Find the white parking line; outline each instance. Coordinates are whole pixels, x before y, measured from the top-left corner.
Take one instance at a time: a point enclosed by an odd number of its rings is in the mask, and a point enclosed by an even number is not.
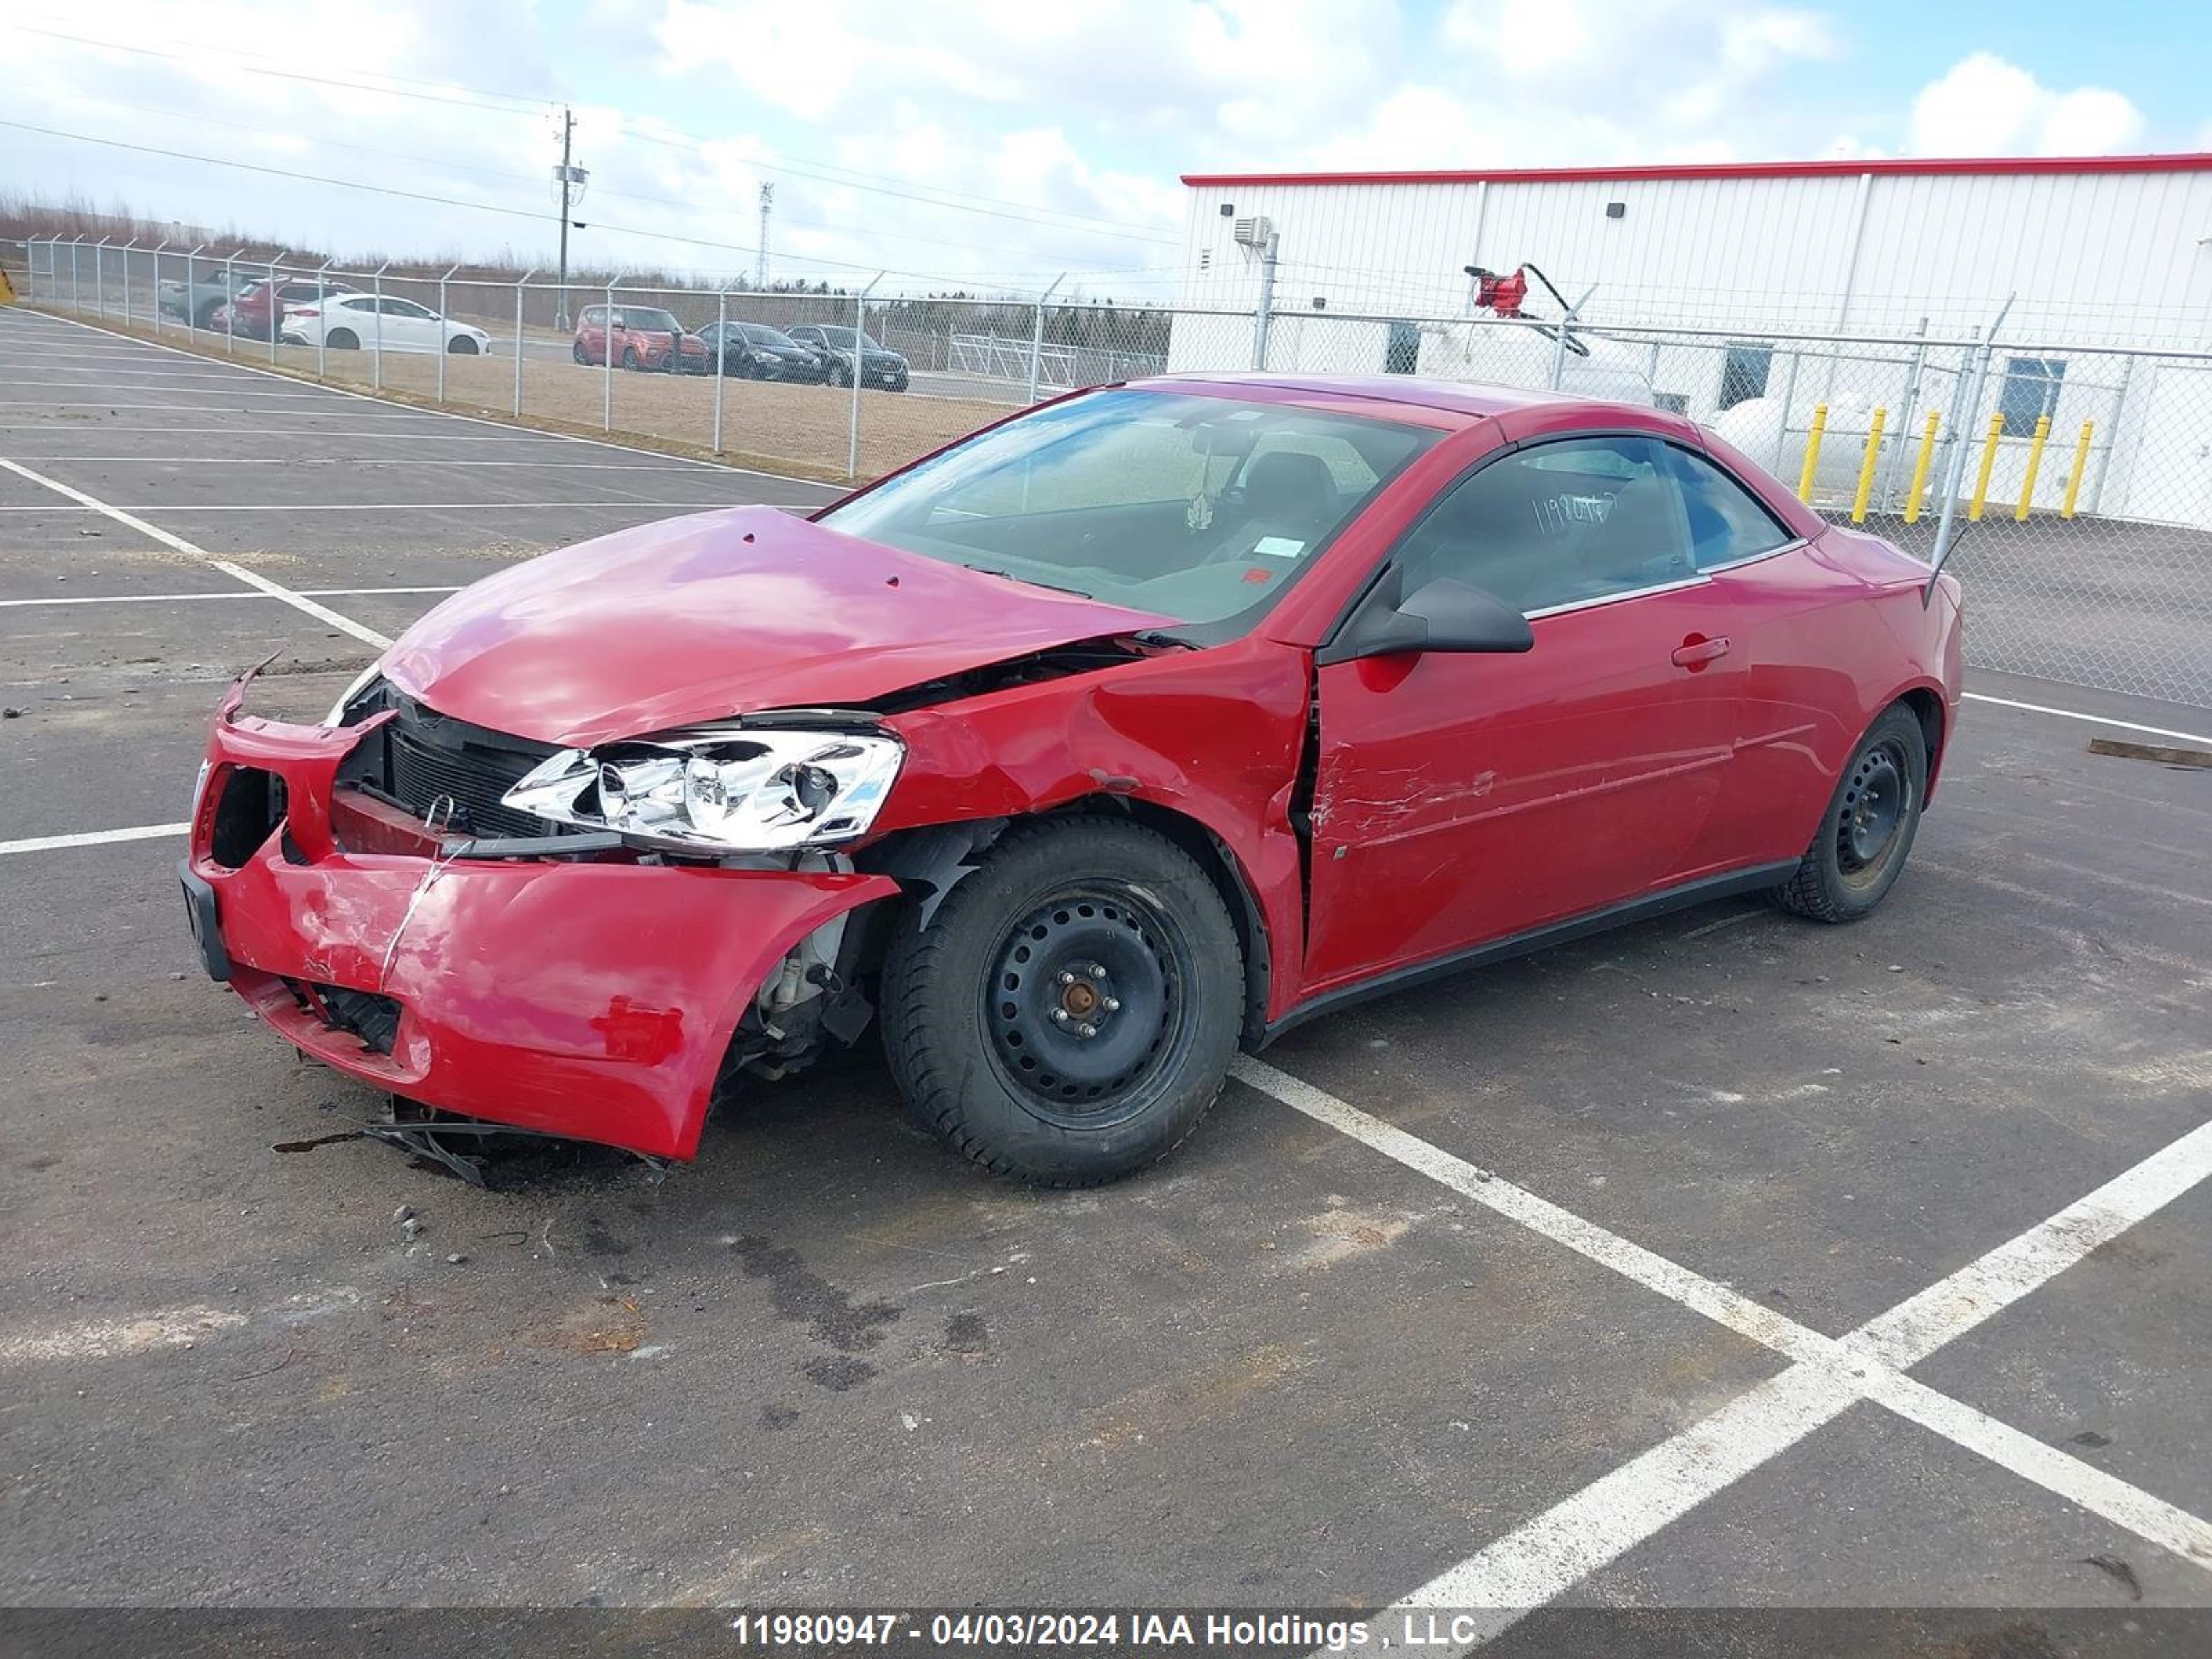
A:
[[[161,594],[89,595],[0,600],[0,608],[26,608],[100,605],[168,603],[211,600],[259,602],[281,598],[277,595],[258,591],[201,592]],[[393,595],[448,594],[462,591],[458,586],[428,586],[289,590],[301,598],[315,598]]]
[[[386,403],[371,392],[318,382],[305,382],[255,365],[225,362],[240,373],[296,385],[309,384],[331,395],[432,416],[437,419],[512,433],[518,429],[510,422],[444,409],[416,411]],[[41,322],[74,328],[108,339],[197,362],[217,361],[173,345],[123,334],[76,318],[39,311],[16,313],[18,318],[37,318]],[[722,472],[774,478],[781,483],[825,489],[810,480],[793,479],[786,475],[694,457],[674,457],[686,464]],[[572,433],[547,433],[539,435],[550,440],[599,447],[629,455],[652,452],[605,438],[594,439]],[[39,331],[37,325],[25,321],[23,327],[34,336]],[[834,494],[844,493],[842,487],[825,486]]]
[[[2016,1431],[1905,1376],[1905,1370],[2212,1176],[2212,1122],[2205,1123],[2063,1210],[1840,1340],[1826,1336],[1249,1055],[1234,1062],[1233,1075],[1264,1093],[1502,1215],[1796,1362],[1717,1412],[1611,1473],[1402,1597],[1391,1613],[1448,1607],[1492,1610],[1453,1651],[1466,1652],[1790,1448],[1861,1400],[1870,1401],[2211,1571],[2212,1523]],[[1373,1628],[1378,1635],[1396,1626],[1389,1614]]]
[[[174,550],[206,561],[211,567],[381,650],[391,646],[392,640],[259,574],[137,518],[127,509],[117,507],[0,455],[0,467],[42,486]]]
[[[2139,732],[2212,746],[2212,736],[2162,728],[2064,708],[2022,702],[1967,690],[1961,694],[1964,699]]]
[[[82,376],[61,380],[11,380],[9,383],[11,389],[66,390],[81,392],[86,389],[88,378]],[[311,389],[296,392],[276,392],[257,390],[246,394],[259,398],[313,401],[319,394]],[[228,376],[210,375],[190,377],[197,380],[230,384]],[[163,384],[173,384],[185,377],[172,376],[164,378]],[[146,385],[146,378],[132,375],[142,388]]]
[[[185,835],[191,826],[186,822],[100,831],[55,836],[0,842],[0,855],[82,847]]]

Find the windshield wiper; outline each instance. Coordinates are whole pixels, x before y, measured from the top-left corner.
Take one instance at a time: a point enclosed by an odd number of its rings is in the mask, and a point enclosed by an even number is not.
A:
[[[1196,641],[1174,633],[1160,629],[1144,629],[1130,635],[1137,643],[1148,647],[1176,647],[1195,650],[1200,648]]]
[[[993,568],[966,563],[964,568],[982,574],[1019,581],[1026,584],[1089,599],[1096,596],[1087,592],[1000,568]]]

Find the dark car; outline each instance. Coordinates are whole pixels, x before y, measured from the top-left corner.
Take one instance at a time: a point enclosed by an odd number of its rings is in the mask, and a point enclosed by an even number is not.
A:
[[[860,384],[900,392],[908,389],[910,368],[907,359],[848,325],[808,324],[790,330],[789,337],[800,344],[815,349],[825,358],[825,378],[832,386],[850,386],[854,380],[854,359],[856,334],[860,344]]]
[[[707,345],[711,357],[719,353],[725,375],[743,379],[820,383],[826,376],[827,355],[802,344],[776,329],[757,323],[733,321],[709,325],[699,331],[699,337]]]
[[[214,310],[205,325],[233,333],[238,337],[265,341],[270,337],[272,313],[280,307],[286,312],[300,307],[313,306],[326,299],[361,293],[354,285],[338,281],[280,277],[274,285],[265,279],[247,283],[224,308]]]
[[[1181,1144],[1217,1097],[1234,1055],[1349,1001],[1692,902],[1756,890],[1824,923],[1867,917],[1899,876],[1952,740],[1961,679],[1960,585],[1875,537],[1826,522],[1753,462],[1681,416],[1576,398],[1382,376],[1166,379],[1075,395],[988,428],[804,520],[762,506],[640,526],[504,568],[420,618],[315,726],[245,716],[234,686],[213,721],[181,876],[203,960],[281,1038],[369,1088],[453,1115],[690,1159],[710,1105],[742,1077],[779,1079],[882,1028],[890,1073],[921,1120],[989,1170],[1055,1185],[1088,1185],[1145,1167]],[[404,1133],[429,1146],[449,1120],[415,1117]],[[1717,1044],[1756,1020],[1709,1019]]]

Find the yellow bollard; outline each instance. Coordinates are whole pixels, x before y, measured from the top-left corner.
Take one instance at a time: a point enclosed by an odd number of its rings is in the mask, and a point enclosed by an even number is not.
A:
[[[2082,426],[2059,514],[2063,520],[2075,517],[2078,494],[2086,470],[2086,463],[2090,451],[2094,429],[2094,421],[2085,421]]]
[[[1819,454],[1824,434],[1828,406],[1823,404],[1816,406],[1809,429],[1797,494],[1801,502],[1809,503],[1814,480]]]
[[[1877,407],[1872,414],[1867,443],[1854,500],[1850,521],[1855,524],[1863,523],[1868,510],[1881,443],[1886,421],[1886,407]]]
[[[1937,438],[1941,418],[1941,412],[1931,410],[1928,416],[1922,443],[1920,447],[1903,517],[1904,522],[1908,525],[1917,522]]]
[[[2039,471],[2041,458],[2051,428],[2050,416],[2046,414],[2039,417],[2031,442],[2025,473],[2014,516],[2016,521],[2024,521],[2029,517],[2034,488]]]
[[[1979,520],[1983,516],[1985,499],[2004,422],[2003,414],[2000,412],[1991,416],[1974,492],[1971,499],[1968,514],[1969,520]]]

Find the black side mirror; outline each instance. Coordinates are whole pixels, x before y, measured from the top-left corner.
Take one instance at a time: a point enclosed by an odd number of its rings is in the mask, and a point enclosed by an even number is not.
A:
[[[1516,653],[1532,650],[1535,640],[1527,617],[1490,592],[1445,578],[1430,580],[1393,607],[1371,599],[1355,616],[1338,640],[1318,655],[1323,663],[1410,653]]]

